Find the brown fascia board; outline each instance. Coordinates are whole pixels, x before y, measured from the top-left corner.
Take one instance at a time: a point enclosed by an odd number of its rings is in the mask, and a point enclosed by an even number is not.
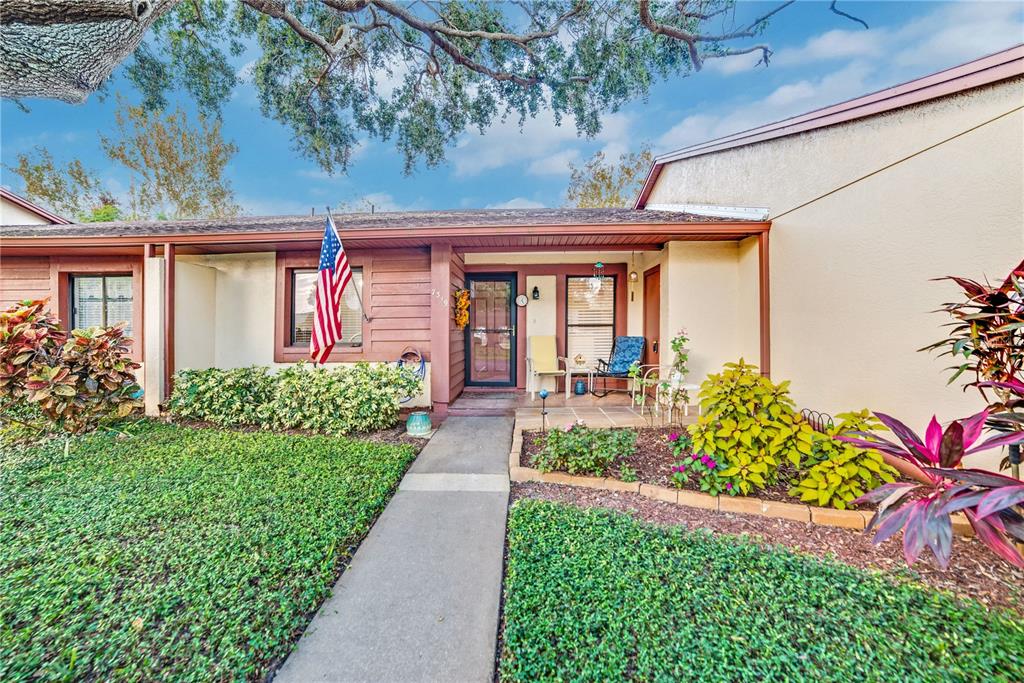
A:
[[[426,243],[438,241],[450,241],[465,237],[475,238],[490,237],[523,237],[553,235],[709,235],[738,233],[753,236],[769,229],[771,222],[744,221],[704,222],[652,224],[648,223],[576,225],[445,227],[386,229],[354,229],[341,231],[342,240],[383,241],[391,239],[423,239]],[[51,246],[129,246],[171,243],[179,245],[228,243],[249,244],[268,242],[320,241],[323,234],[322,230],[286,231],[202,233],[187,233],[99,236],[66,236],[54,235],[0,238],[0,246],[9,248]]]
[[[633,208],[643,210],[664,165],[670,163],[849,122],[932,100],[1024,75],[1024,43],[1011,48],[901,84],[793,117],[694,145],[656,157]]]

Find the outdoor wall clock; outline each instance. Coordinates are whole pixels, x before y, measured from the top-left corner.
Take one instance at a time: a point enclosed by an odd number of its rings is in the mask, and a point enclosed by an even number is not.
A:
[[[528,298],[525,294],[521,294],[516,297],[515,302],[517,306],[522,307],[526,306],[528,302]]]

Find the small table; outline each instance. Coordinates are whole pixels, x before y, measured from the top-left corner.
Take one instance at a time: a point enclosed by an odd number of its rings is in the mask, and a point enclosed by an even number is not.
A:
[[[585,375],[587,378],[587,385],[588,393],[592,393],[593,389],[594,375],[594,369],[589,367],[567,367],[565,387],[565,397],[567,401],[571,394],[571,388],[573,384],[573,375],[581,376]]]

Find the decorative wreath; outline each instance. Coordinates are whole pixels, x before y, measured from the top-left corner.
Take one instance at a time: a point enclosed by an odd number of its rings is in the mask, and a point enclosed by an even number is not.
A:
[[[461,330],[465,328],[469,321],[470,293],[468,289],[457,289],[454,294],[454,318],[456,326]]]

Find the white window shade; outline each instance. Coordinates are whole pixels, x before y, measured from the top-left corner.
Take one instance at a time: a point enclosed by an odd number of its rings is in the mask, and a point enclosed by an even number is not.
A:
[[[133,302],[132,279],[131,275],[73,275],[70,280],[71,288],[71,328],[78,329],[99,326],[112,326],[124,322],[126,336],[132,337],[132,318]]]
[[[567,356],[571,366],[596,368],[598,359],[609,360],[614,337],[615,307],[615,278],[608,276],[599,278],[573,276],[567,279],[567,306],[566,311],[567,333]],[[575,360],[582,356],[583,363],[579,366]]]
[[[305,346],[309,344],[312,333],[317,270],[295,270],[293,274],[292,301],[292,310],[293,314],[291,344],[295,346]],[[360,346],[362,342],[362,310],[359,303],[363,287],[363,277],[361,268],[353,268],[352,279],[344,291],[340,314],[342,331],[342,340],[336,346]]]

